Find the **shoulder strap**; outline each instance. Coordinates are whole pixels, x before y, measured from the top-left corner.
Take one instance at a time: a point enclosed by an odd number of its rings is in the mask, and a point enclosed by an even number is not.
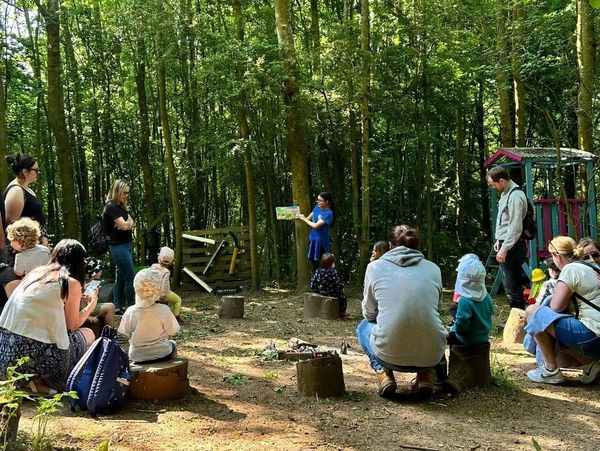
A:
[[[13,184],[9,184],[6,188],[3,195],[5,197],[12,188],[16,187],[20,187],[23,193],[24,196],[26,191],[20,184],[14,183]]]
[[[600,312],[600,307],[599,307],[588,300],[582,296],[575,292],[573,295],[578,299],[589,306],[596,310]]]
[[[581,260],[574,262],[575,263],[583,264],[584,265],[591,268],[592,269],[597,273],[600,274],[600,268],[593,264],[591,264]]]

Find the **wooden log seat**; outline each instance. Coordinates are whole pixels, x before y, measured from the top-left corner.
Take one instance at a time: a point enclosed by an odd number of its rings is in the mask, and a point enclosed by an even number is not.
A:
[[[316,293],[304,293],[303,306],[304,318],[339,319],[339,301],[337,298],[324,296]]]
[[[130,366],[133,376],[129,386],[128,395],[131,399],[144,400],[170,400],[179,399],[190,393],[190,388],[188,376],[188,360],[180,357],[166,361],[157,363],[141,364],[132,364]]]
[[[338,354],[327,356],[297,362],[297,382],[298,392],[306,396],[331,397],[337,397],[345,394],[345,387],[341,359]]]
[[[450,351],[448,369],[448,376],[444,384],[444,389],[449,392],[454,393],[459,393],[470,387],[485,387],[491,385],[492,381],[490,365],[490,343],[470,346],[456,345],[450,346]]]
[[[503,343],[507,345],[522,344],[526,333],[524,329],[526,324],[525,310],[517,308],[512,308],[504,327],[503,336]]]
[[[228,295],[226,296],[222,296],[220,300],[220,304],[218,314],[220,318],[244,318],[244,304],[245,300],[244,296],[236,295]]]

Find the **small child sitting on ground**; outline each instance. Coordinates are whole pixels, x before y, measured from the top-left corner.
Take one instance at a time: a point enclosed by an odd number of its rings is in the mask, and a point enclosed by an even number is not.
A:
[[[321,258],[319,267],[312,276],[310,285],[313,292],[326,296],[338,298],[339,302],[339,312],[340,318],[347,318],[347,300],[343,292],[344,284],[335,268],[335,258],[333,254],[328,253],[324,253]]]
[[[184,323],[180,316],[181,306],[181,298],[177,294],[170,290],[170,272],[169,268],[173,263],[175,254],[171,248],[165,246],[161,248],[158,254],[158,263],[153,264],[151,268],[155,269],[163,274],[163,284],[159,302],[164,303],[166,302],[180,325]]]
[[[179,331],[180,327],[173,314],[166,305],[156,303],[161,294],[163,277],[163,273],[153,268],[141,269],[134,278],[135,300],[135,305],[128,308],[123,316],[117,332],[129,337],[129,360],[139,363],[146,363],[164,361],[176,357],[177,353],[175,341],[171,340],[172,336]]]
[[[103,318],[105,325],[109,325],[110,327],[114,327],[115,317],[115,307],[113,303],[102,303],[98,302],[95,308],[88,318],[91,323],[97,322],[99,318]],[[91,281],[102,281],[102,274],[104,267],[102,261],[93,257],[87,257],[85,260],[85,266],[86,274],[90,282]],[[89,282],[87,283],[84,289],[88,286]]]
[[[389,242],[385,241],[377,241],[374,245],[372,251],[371,257],[370,258],[370,262],[377,260],[383,255],[390,249],[390,245]]]
[[[548,305],[554,291],[556,287],[560,273],[560,269],[556,265],[551,256],[545,260],[545,264],[547,265],[550,278],[543,283],[535,300],[535,305]]]
[[[448,339],[448,345],[464,345],[468,346],[487,343],[492,325],[493,305],[492,300],[487,291],[485,285],[486,270],[476,254],[467,254],[460,259],[457,269],[457,279],[455,285],[455,292],[460,294],[454,325],[451,327]]]

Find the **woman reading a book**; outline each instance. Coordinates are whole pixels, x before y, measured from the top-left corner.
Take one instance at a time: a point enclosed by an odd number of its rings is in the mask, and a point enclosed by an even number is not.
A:
[[[317,198],[316,205],[310,215],[307,217],[300,213],[298,219],[304,221],[308,226],[312,228],[309,238],[308,258],[312,263],[314,270],[318,267],[322,254],[331,252],[331,240],[329,234],[330,229],[334,223],[334,216],[335,206],[330,192],[321,192]]]

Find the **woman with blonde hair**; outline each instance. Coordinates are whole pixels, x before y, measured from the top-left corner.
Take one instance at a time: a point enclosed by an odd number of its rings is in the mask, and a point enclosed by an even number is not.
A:
[[[135,301],[135,294],[133,284],[135,273],[132,255],[132,230],[135,224],[130,214],[126,209],[130,192],[130,187],[127,181],[120,179],[116,179],[106,197],[107,203],[102,214],[102,222],[105,233],[110,237],[109,252],[115,267],[115,284],[113,290],[114,303],[118,313],[122,314],[128,305],[133,305]]]
[[[554,263],[560,270],[560,275],[549,306],[531,305],[526,310],[528,324],[525,329],[534,339],[537,346],[538,367],[526,373],[530,380],[537,383],[560,384],[566,380],[556,362],[556,354],[559,346],[576,353],[578,358],[584,365],[580,381],[587,384],[594,382],[600,373],[600,268],[593,263],[583,261],[584,248],[569,237],[559,235],[550,242],[548,248]]]

